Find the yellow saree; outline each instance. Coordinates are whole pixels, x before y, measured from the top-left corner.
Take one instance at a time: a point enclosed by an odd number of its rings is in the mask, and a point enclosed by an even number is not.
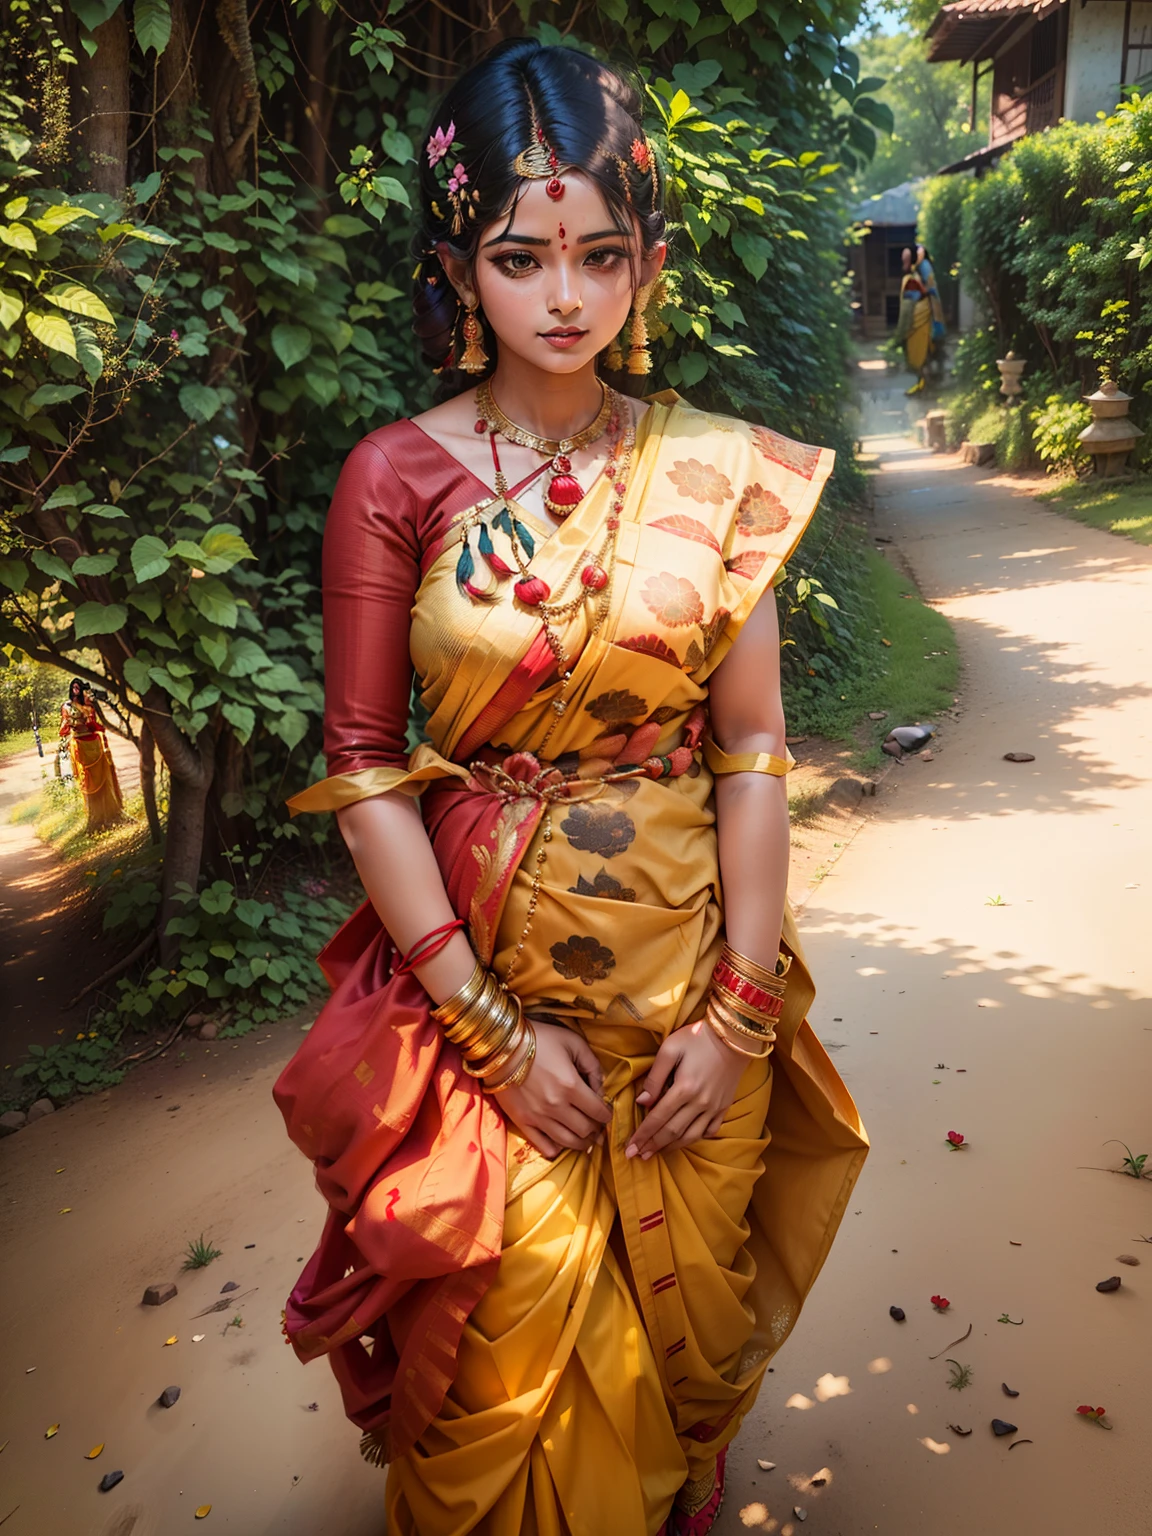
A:
[[[601,1060],[612,1118],[604,1147],[547,1161],[509,1125],[503,1238],[495,1278],[465,1321],[453,1367],[427,1388],[440,1405],[415,1444],[391,1461],[386,1493],[392,1536],[654,1536],[684,1479],[701,1476],[736,1432],[826,1256],[868,1146],[855,1106],[805,1019],[813,993],[790,912],[783,941],[794,957],[774,1057],[750,1063],[719,1136],[644,1162],[623,1155],[638,1118],[636,1089],[667,1033],[699,1015],[723,935],[711,769],[728,766],[710,742],[671,777],[599,781],[607,764],[673,756],[708,702],[708,680],[807,526],[834,457],[757,426],[696,411],[670,392],[654,397],[640,424],[606,621],[591,641],[579,612],[562,635],[574,674],[542,768],[588,779],[582,796],[542,803],[524,768],[488,836],[469,850],[480,875],[468,914],[473,947],[520,995],[527,1011],[579,1029]],[[480,748],[531,755],[554,724],[557,683],[539,689],[487,734],[491,702],[538,638],[539,617],[511,597],[475,604],[455,584],[456,549],[450,540],[423,575],[412,613],[410,649],[429,715],[428,736],[405,770],[379,766],[327,779],[294,799],[293,811],[329,810],[386,791],[415,794],[445,777],[466,781]],[[515,508],[537,540],[530,570],[555,588],[597,542],[611,489],[599,483],[557,531]]]

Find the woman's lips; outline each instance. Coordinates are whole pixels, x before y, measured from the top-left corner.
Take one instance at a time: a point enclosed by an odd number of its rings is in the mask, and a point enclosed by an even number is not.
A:
[[[584,329],[563,333],[542,333],[543,339],[555,348],[564,349],[570,348],[585,337],[588,333]]]

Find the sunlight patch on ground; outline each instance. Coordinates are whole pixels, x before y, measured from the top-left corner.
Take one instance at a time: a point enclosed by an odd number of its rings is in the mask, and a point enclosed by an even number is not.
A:
[[[919,1443],[937,1455],[946,1455],[950,1453],[951,1447],[948,1443],[941,1443],[936,1441],[930,1437],[927,1436],[920,1439]]]
[[[836,1376],[830,1373],[825,1373],[817,1382],[814,1389],[816,1397],[819,1402],[825,1402],[837,1397],[850,1395],[851,1389],[848,1376]]]
[[[794,1393],[789,1397],[785,1403],[785,1408],[796,1408],[802,1410],[806,1410],[815,1405],[815,1401],[800,1393]]]
[[[906,1405],[906,1411],[912,1415],[916,1415],[920,1412],[916,1404],[910,1403]]]
[[[892,1369],[892,1360],[886,1357],[878,1357],[868,1363],[867,1368],[870,1374],[878,1375],[886,1373]]]

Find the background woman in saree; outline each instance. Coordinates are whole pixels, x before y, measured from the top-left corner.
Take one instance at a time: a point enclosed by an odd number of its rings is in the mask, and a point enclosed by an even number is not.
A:
[[[770,581],[814,510],[832,456],[658,395],[640,412],[606,620],[593,635],[587,609],[572,612],[562,636],[574,676],[562,687],[530,604],[474,600],[457,582],[461,516],[490,495],[470,449],[471,396],[373,434],[350,455],[333,503],[325,549],[329,778],[293,802],[296,810],[338,809],[370,898],[322,957],[337,991],[276,1089],[293,1137],[313,1160],[333,1214],[288,1306],[285,1331],[303,1358],[328,1353],[369,1452],[390,1461],[388,1512],[393,1531],[603,1534],[706,1529],[715,1515],[717,1454],[734,1434],[826,1253],[866,1147],[853,1104],[803,1019],[812,994],[789,917],[783,935],[796,960],[774,1061],[731,1065],[707,1032],[693,1031],[724,929],[721,871],[732,940],[771,959],[778,948],[787,830],[782,781],[749,771],[783,742]],[[591,275],[590,258],[556,251],[556,209],[531,182],[513,211],[532,282],[503,291],[498,270],[438,263],[431,275],[480,288],[486,341],[500,349],[494,386],[520,420],[563,412],[622,323],[650,241],[635,223],[622,285]],[[454,912],[467,917],[475,950],[501,974],[519,953],[515,987],[538,1026],[542,1062],[501,1107],[466,1077],[428,1012],[466,976],[472,953],[465,939],[413,978],[389,978],[389,957]],[[517,42],[498,51],[488,77],[464,81],[436,119],[436,135],[474,145],[494,99],[508,102],[513,143],[531,136],[530,100],[567,164],[596,164],[578,130],[582,70],[600,93],[588,129],[614,123],[626,152],[638,122],[619,123],[623,83],[569,52]],[[556,590],[602,529],[616,491],[574,459],[588,492],[560,528],[525,502],[508,503],[537,535],[531,572]],[[561,226],[574,246],[607,228],[614,211],[599,186],[567,175]],[[496,794],[469,764],[484,746],[523,780],[553,764],[563,783],[551,803],[533,791]],[[429,717],[430,745],[404,755],[410,652]],[[681,771],[605,785],[605,768],[655,755]],[[541,345],[555,319],[577,316],[585,337],[560,355]],[[727,1089],[684,1105],[695,1055]],[[718,745],[701,757],[702,705],[711,697]],[[512,554],[497,526],[488,533],[505,564]],[[698,1511],[685,1512],[684,1488],[701,1487]]]
[[[114,762],[107,740],[105,726],[80,679],[73,679],[61,711],[60,737],[68,752],[73,777],[83,792],[87,814],[87,830],[94,833],[124,820],[122,797]]]

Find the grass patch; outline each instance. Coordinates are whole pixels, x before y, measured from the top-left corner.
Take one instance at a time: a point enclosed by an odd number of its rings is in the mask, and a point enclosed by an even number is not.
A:
[[[824,695],[817,701],[806,701],[789,711],[789,729],[847,743],[857,748],[856,765],[861,768],[877,767],[883,759],[878,746],[893,726],[925,720],[952,704],[959,671],[953,631],[947,619],[921,601],[913,584],[874,550],[865,549],[860,553],[865,565],[866,595],[874,615],[863,653],[839,672],[840,698]],[[870,711],[886,710],[885,720],[874,722],[866,719]],[[799,805],[793,810],[792,821],[800,821],[807,808]]]
[[[1152,481],[1138,480],[1131,483],[1111,484],[1091,481],[1069,482],[1038,494],[1036,499],[1046,504],[1056,511],[1084,524],[1130,538],[1143,545],[1152,545]]]
[[[826,803],[828,791],[827,786],[805,789],[788,796],[789,818],[791,824],[805,826],[814,822],[822,812]]]
[[[61,859],[69,862],[82,859],[104,861],[123,858],[149,839],[142,798],[139,792],[125,801],[124,812],[132,820],[99,833],[89,834],[87,830],[87,813],[82,792],[76,782],[47,775],[41,789],[12,808],[9,821],[19,824],[31,824],[37,835],[51,846]]]
[[[0,760],[35,747],[35,739],[31,728],[0,737]]]

